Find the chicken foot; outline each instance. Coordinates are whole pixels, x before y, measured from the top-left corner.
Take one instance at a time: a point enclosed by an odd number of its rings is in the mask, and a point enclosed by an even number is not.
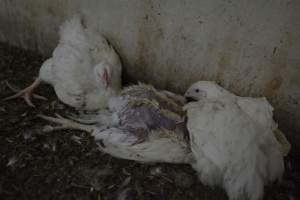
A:
[[[40,78],[37,78],[31,85],[22,90],[20,90],[16,88],[11,85],[6,81],[6,86],[14,92],[16,92],[17,93],[13,95],[5,98],[3,100],[5,101],[21,97],[22,98],[23,98],[28,105],[32,107],[35,107],[31,100],[32,97],[38,99],[43,100],[47,100],[47,98],[36,94],[33,94],[34,89],[38,86],[41,82]]]
[[[37,115],[38,117],[50,122],[57,124],[60,124],[60,126],[52,127],[54,126],[46,126],[44,130],[42,131],[46,132],[50,132],[58,130],[65,130],[69,129],[74,130],[80,130],[85,131],[91,133],[93,130],[92,126],[86,125],[84,125],[66,118],[64,118],[58,114],[54,114],[56,115],[56,117],[52,117],[44,115]]]

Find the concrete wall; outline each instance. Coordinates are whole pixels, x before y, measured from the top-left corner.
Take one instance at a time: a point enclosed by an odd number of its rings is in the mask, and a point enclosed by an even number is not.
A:
[[[300,64],[300,0],[242,0],[238,1],[226,0],[93,0],[0,0],[0,40],[9,42],[15,45],[38,50],[44,53],[50,53],[57,43],[57,27],[65,19],[76,13],[82,13],[86,18],[87,24],[99,28],[110,40],[120,54],[125,65],[127,74],[133,78],[151,83],[159,87],[182,92],[193,82],[202,79],[217,80],[224,86],[238,94],[255,96],[266,95],[276,108],[276,115],[281,123],[300,130]]]

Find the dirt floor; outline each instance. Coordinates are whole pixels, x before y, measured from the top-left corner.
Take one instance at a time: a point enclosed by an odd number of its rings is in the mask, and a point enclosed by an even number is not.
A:
[[[145,164],[113,158],[108,155],[102,153],[97,149],[97,145],[87,133],[76,131],[58,131],[51,133],[45,133],[41,131],[47,123],[35,116],[39,113],[51,115],[56,112],[62,114],[69,109],[58,101],[52,88],[46,84],[38,88],[37,93],[48,97],[49,101],[34,100],[36,108],[28,107],[22,99],[7,101],[0,101],[0,199],[6,200],[17,199],[34,200],[61,199],[65,200],[74,199],[84,200],[89,199],[106,200],[110,199],[167,200],[218,200],[227,199],[222,189],[203,186],[197,179],[196,174],[189,165],[154,164]],[[21,88],[31,83],[37,75],[40,66],[45,58],[36,53],[0,44],[0,99],[14,93],[6,85],[6,81]],[[293,151],[286,160],[286,173],[280,185],[276,184],[265,188],[266,192],[265,199],[272,200],[293,200],[300,199],[300,153]]]

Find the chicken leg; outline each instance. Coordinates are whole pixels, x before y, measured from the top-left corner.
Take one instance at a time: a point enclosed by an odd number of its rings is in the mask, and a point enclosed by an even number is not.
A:
[[[32,97],[38,99],[43,100],[47,100],[47,98],[36,94],[33,94],[33,90],[41,83],[41,79],[39,78],[37,78],[31,85],[22,90],[17,89],[12,86],[7,82],[6,83],[9,89],[10,89],[15,92],[16,92],[16,94],[5,98],[3,99],[4,101],[14,99],[20,97],[22,97],[29,106],[34,107],[35,107],[31,100]]]
[[[50,132],[58,130],[64,130],[68,129],[79,130],[85,131],[91,133],[93,130],[92,126],[88,125],[84,125],[76,122],[69,119],[64,118],[58,114],[54,114],[57,116],[55,117],[51,117],[43,115],[36,115],[39,117],[47,121],[52,122],[58,124],[62,125],[61,126],[51,127],[53,126],[48,126],[42,131],[46,132]]]

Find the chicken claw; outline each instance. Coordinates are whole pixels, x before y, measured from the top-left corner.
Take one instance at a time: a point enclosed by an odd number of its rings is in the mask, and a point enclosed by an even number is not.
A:
[[[80,130],[88,132],[92,132],[93,130],[93,128],[91,126],[87,125],[83,125],[81,124],[66,118],[64,118],[58,114],[54,114],[56,115],[56,117],[52,117],[44,115],[38,115],[36,116],[45,120],[56,124],[60,124],[62,126],[55,126],[57,127],[49,126],[49,125],[45,127],[43,131],[46,132],[50,132],[58,130],[64,130],[69,129],[76,130]]]
[[[10,84],[6,81],[6,86],[14,92],[16,92],[16,94],[5,98],[3,100],[5,101],[13,99],[20,97],[22,97],[29,106],[34,107],[35,107],[31,100],[32,97],[38,99],[43,100],[47,100],[47,98],[36,94],[33,94],[33,90],[40,84],[41,80],[38,78],[29,86],[22,90],[16,88]]]

